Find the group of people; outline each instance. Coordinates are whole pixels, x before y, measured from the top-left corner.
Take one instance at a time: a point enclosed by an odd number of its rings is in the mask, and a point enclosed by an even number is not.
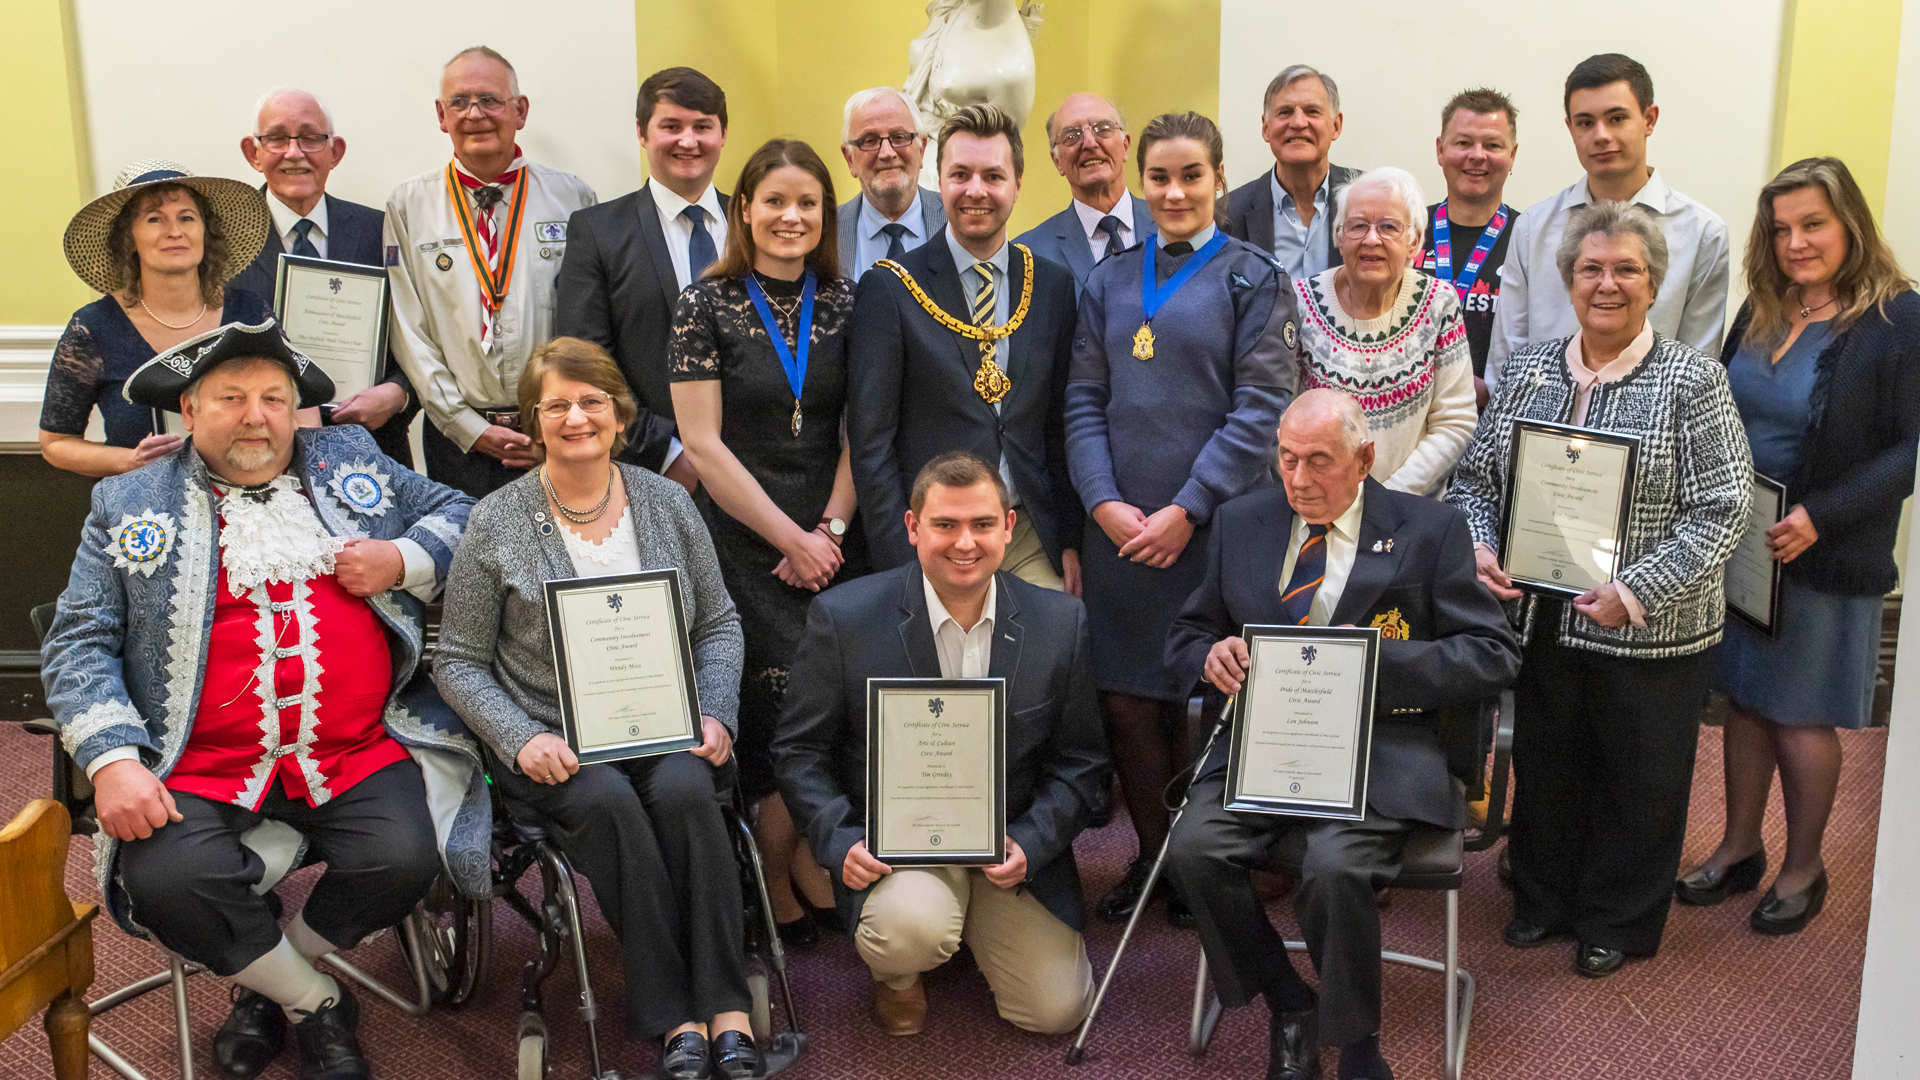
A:
[[[873,972],[873,1017],[894,1036],[920,1032],[929,1008],[921,976],[968,945],[1007,1020],[1035,1032],[1071,1030],[1094,997],[1073,838],[1109,813],[1114,774],[1140,853],[1094,914],[1130,918],[1165,845],[1168,919],[1197,927],[1226,1004],[1268,1002],[1271,1078],[1318,1077],[1320,1044],[1338,1044],[1342,1080],[1393,1075],[1381,1053],[1378,888],[1393,881],[1410,830],[1463,827],[1468,803],[1439,714],[1518,685],[1509,946],[1574,939],[1576,972],[1598,978],[1658,949],[1672,899],[1711,905],[1766,877],[1760,828],[1774,771],[1785,788],[1789,846],[1752,926],[1789,934],[1817,915],[1828,886],[1819,846],[1840,768],[1836,729],[1868,722],[1882,597],[1920,430],[1920,304],[1842,162],[1795,162],[1762,189],[1744,268],[1748,297],[1726,335],[1727,226],[1646,163],[1659,111],[1646,69],[1618,53],[1584,59],[1565,80],[1564,117],[1586,176],[1522,214],[1502,199],[1517,150],[1517,110],[1496,90],[1468,89],[1445,104],[1435,151],[1448,191],[1431,206],[1409,172],[1332,165],[1343,122],[1335,80],[1304,64],[1283,69],[1262,99],[1273,169],[1229,192],[1218,126],[1197,112],[1156,115],[1135,134],[1111,101],[1075,93],[1047,118],[1047,151],[1074,201],[1016,240],[1006,231],[1027,164],[1019,125],[991,104],[963,107],[931,133],[890,86],[849,98],[840,150],[861,191],[843,203],[812,146],[775,138],[751,153],[730,195],[713,184],[729,123],[724,91],[689,67],[647,77],[635,113],[650,179],[615,201],[520,152],[529,103],[501,54],[476,46],[446,64],[435,108],[452,160],[397,187],[383,214],[325,193],[347,145],[313,94],[268,92],[241,147],[265,188],[137,163],[68,227],[68,259],[104,297],[76,313],[55,354],[40,428],[47,460],[103,480],[43,655],[49,704],[97,795],[103,892],[114,917],[237,984],[215,1057],[245,1080],[297,1035],[306,1077],[364,1077],[354,997],[312,961],[398,920],[440,872],[462,891],[486,890],[488,776],[506,812],[542,823],[584,874],[622,945],[629,1026],[674,1078],[755,1076],[739,892],[720,808],[736,789],[749,801],[781,935],[800,944],[838,925]],[[1363,821],[1288,818],[1225,809],[1226,739],[1194,763],[1187,703],[1203,689],[1209,721],[1247,676],[1242,625],[1376,626],[1382,633],[1371,785]],[[889,677],[1006,679],[1007,860],[986,868],[891,867],[866,850],[866,680]],[[563,735],[543,585],[552,579],[677,569],[702,712],[700,744],[686,752],[583,765]],[[1571,601],[1517,589],[1502,567],[1499,526],[1516,419],[1638,435],[1641,454],[1618,577]],[[393,319],[386,379],[335,404],[329,377],[285,340],[262,299],[282,252],[386,267]],[[1786,482],[1790,512],[1767,535],[1786,585],[1774,636],[1726,621],[1722,569],[1748,527],[1753,469]],[[1726,838],[1677,882],[1700,711],[1715,684],[1729,695]],[[262,823],[290,824],[328,868],[284,931],[260,894]],[[1305,850],[1295,904],[1320,979],[1317,994],[1294,970],[1251,877],[1280,839]],[[437,653],[422,662],[425,602],[444,597]],[[423,409],[424,477],[413,472],[404,433]],[[939,190],[918,186],[930,152]]]

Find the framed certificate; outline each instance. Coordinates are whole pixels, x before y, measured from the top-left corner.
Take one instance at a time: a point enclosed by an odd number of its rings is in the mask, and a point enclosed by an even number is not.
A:
[[[998,678],[943,680],[873,678],[867,683],[867,848],[874,857],[894,866],[995,865],[1005,861],[1006,789],[1005,756],[1006,735],[1005,680]]]
[[[1249,625],[1241,631],[1251,656],[1247,677],[1235,701],[1225,799],[1226,809],[1310,817],[1358,820],[1365,817],[1380,636],[1379,628]]]
[[[641,757],[687,749],[701,744],[700,710],[691,647],[685,633],[684,607],[677,570],[667,569],[631,574],[546,581],[545,598],[564,737],[582,763]]]
[[[1755,471],[1752,482],[1752,505],[1747,525],[1740,542],[1725,568],[1725,595],[1729,611],[1771,637],[1775,634],[1779,612],[1782,563],[1773,558],[1767,542],[1767,532],[1781,521],[1787,511],[1786,488],[1781,482]]]
[[[321,367],[332,378],[336,389],[335,404],[379,381],[387,348],[388,326],[388,282],[386,269],[282,253],[279,258],[273,308],[289,342]]]
[[[1514,419],[1500,539],[1503,567],[1517,588],[1574,598],[1614,578],[1620,567],[1639,457],[1640,437],[1537,421]]]

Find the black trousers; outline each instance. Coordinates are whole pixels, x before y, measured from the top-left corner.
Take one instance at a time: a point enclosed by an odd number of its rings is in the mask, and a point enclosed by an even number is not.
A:
[[[1544,617],[1525,651],[1516,697],[1517,719],[1512,758],[1516,780],[1515,805],[1508,838],[1517,915],[1545,928],[1573,932],[1580,942],[1644,956],[1658,951],[1683,847],[1700,718],[1708,690],[1709,652],[1668,659],[1623,659],[1559,645]]]
[[[1370,812],[1362,821],[1314,820],[1225,810],[1226,740],[1219,740],[1188,793],[1187,807],[1172,833],[1168,864],[1181,895],[1191,906],[1221,1000],[1227,1007],[1244,1005],[1264,992],[1271,1008],[1293,1012],[1314,1005],[1314,997],[1299,977],[1251,882],[1250,870],[1270,867],[1275,844],[1304,845],[1301,882],[1294,895],[1294,908],[1319,977],[1318,1028],[1322,1041],[1345,1044],[1380,1031],[1381,962],[1379,917],[1374,890],[1397,876],[1409,823]]]
[[[429,419],[423,426],[422,447],[428,477],[478,499],[524,475],[526,470],[508,467],[498,460],[478,450],[464,452]]]
[[[733,763],[719,769],[685,751],[625,761],[583,765],[577,774],[560,785],[542,784],[498,763],[492,773],[511,813],[528,815],[548,828],[561,849],[590,882],[600,908],[622,945],[629,1030],[635,1039],[655,1038],[687,1022],[706,1022],[718,1013],[751,1010],[751,995],[745,976],[743,896],[721,805],[733,783]]]
[[[306,924],[328,941],[347,948],[403,919],[440,873],[441,863],[419,766],[411,758],[385,767],[318,808],[291,797],[276,783],[256,811],[190,794],[173,793],[181,818],[121,847],[120,868],[135,922],[147,928],[164,947],[223,976],[232,976],[278,945],[282,933],[269,899],[252,891],[266,872],[260,857],[240,843],[241,834],[268,819],[284,822],[304,835],[312,855],[327,866],[304,906]]]

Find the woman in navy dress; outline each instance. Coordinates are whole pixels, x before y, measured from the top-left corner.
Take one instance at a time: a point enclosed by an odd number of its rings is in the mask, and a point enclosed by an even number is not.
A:
[[[1225,191],[1221,135],[1212,121],[1196,113],[1158,115],[1142,131],[1137,161],[1158,237],[1100,262],[1090,274],[1083,294],[1066,398],[1068,459],[1073,483],[1090,516],[1081,550],[1084,596],[1094,627],[1093,660],[1123,791],[1139,842],[1139,856],[1098,908],[1102,919],[1124,921],[1140,898],[1147,870],[1169,828],[1162,793],[1184,758],[1186,703],[1192,691],[1167,669],[1162,656],[1171,620],[1204,575],[1205,532],[1216,507],[1272,477],[1278,419],[1293,391],[1298,361],[1298,324],[1292,289],[1266,252],[1224,235],[1216,208]],[[1143,296],[1148,266],[1155,292],[1152,301]],[[1183,922],[1183,909],[1174,907],[1169,917]]]

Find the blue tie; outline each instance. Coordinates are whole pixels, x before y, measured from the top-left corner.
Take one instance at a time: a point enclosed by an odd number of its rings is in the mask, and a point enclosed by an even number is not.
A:
[[[907,227],[897,222],[890,222],[882,226],[881,231],[889,237],[886,258],[890,260],[897,261],[903,258],[906,252],[902,238],[907,232]]]
[[[689,246],[689,278],[696,281],[700,279],[704,270],[717,261],[717,251],[712,237],[705,224],[706,214],[703,208],[696,205],[689,205],[680,214],[691,223],[691,236]]]
[[[1293,572],[1281,599],[1281,605],[1284,622],[1290,625],[1308,625],[1312,602],[1325,577],[1328,525],[1309,523],[1308,537],[1300,547]]]
[[[1122,250],[1121,237],[1122,222],[1114,215],[1106,215],[1096,224],[1096,232],[1103,232],[1107,234],[1105,256],[1112,256]]]
[[[316,225],[311,219],[303,218],[294,225],[293,230],[296,238],[291,251],[292,255],[316,258],[320,257],[317,247],[309,240],[309,233]]]

